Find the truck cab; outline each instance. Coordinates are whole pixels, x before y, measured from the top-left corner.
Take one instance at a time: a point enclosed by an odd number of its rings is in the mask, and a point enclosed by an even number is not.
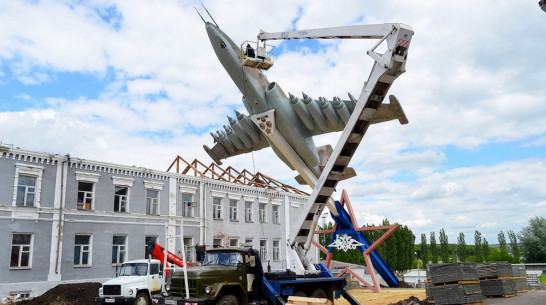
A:
[[[116,278],[104,282],[99,290],[99,297],[95,298],[95,302],[102,302],[103,304],[132,302],[133,304],[144,305],[150,304],[152,294],[161,292],[163,280],[163,275],[161,271],[161,261],[154,259],[142,259],[129,261],[123,263]]]
[[[228,248],[218,248],[207,250],[202,266],[195,266],[187,270],[188,287],[185,286],[184,272],[178,269],[172,273],[169,292],[171,299],[167,300],[158,296],[159,303],[170,304],[177,304],[169,302],[172,301],[185,299],[186,295],[189,294],[189,299],[184,300],[184,303],[211,304],[215,303],[229,305],[243,304],[248,304],[248,294],[250,289],[253,276],[249,271],[249,265],[245,262],[245,258],[248,248],[234,247]]]

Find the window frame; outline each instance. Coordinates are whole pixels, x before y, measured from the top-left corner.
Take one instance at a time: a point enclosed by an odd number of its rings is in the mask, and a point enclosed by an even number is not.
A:
[[[265,239],[260,239],[260,245],[259,247],[260,251],[260,255],[262,259],[262,261],[266,261],[268,258],[267,254],[268,256],[267,241],[269,240]],[[266,245],[262,245],[263,242]]]
[[[213,202],[212,206],[213,210],[213,219],[216,220],[222,220],[222,198],[218,197],[213,197]]]
[[[160,191],[153,189],[146,189],[145,200],[146,215],[155,215],[155,216],[159,215],[159,203]],[[150,197],[150,192],[155,192],[156,196],[154,197]],[[153,213],[153,211],[152,207],[155,207],[155,212],[157,213]]]
[[[262,223],[267,223],[267,204],[265,203],[259,203],[259,210],[258,208],[259,216],[259,222]],[[262,208],[263,206],[263,210]]]
[[[76,208],[79,210],[85,210],[90,211],[94,210],[95,206],[95,198],[96,186],[100,177],[100,174],[84,172],[75,172],[77,182],[77,187]],[[80,183],[87,183],[92,184],[91,191],[80,191]],[[83,192],[84,195],[83,202],[79,202],[80,200],[80,192]],[[87,204],[86,199],[89,199],[90,197],[89,208],[86,207]],[[90,194],[90,196],[85,196],[86,194]]]
[[[273,224],[280,224],[280,216],[279,209],[280,211],[279,205],[272,205],[272,220]]]
[[[245,201],[245,221],[248,222],[253,222],[252,214],[252,210],[253,202],[249,201]]]
[[[112,266],[120,265],[124,262],[127,261],[128,247],[128,236],[123,234],[114,234],[112,237],[112,256],[111,258]],[[114,242],[116,237],[123,237],[124,239],[124,243],[122,244],[115,244]],[[116,255],[116,256],[114,259],[114,255]],[[123,253],[123,255],[120,254]]]
[[[163,189],[163,183],[161,182],[153,181],[149,181],[145,180],[144,182],[144,186],[146,190],[145,197],[145,214],[154,216],[152,215],[158,216],[160,215],[161,201],[161,192]],[[151,214],[151,209],[149,209],[148,194],[149,189],[150,190],[157,191],[156,206],[157,204],[157,214]]]
[[[190,193],[186,192],[182,192],[182,216],[185,217],[195,217],[195,203],[194,198],[195,194]],[[190,201],[186,200],[184,200],[184,196],[188,196],[190,197]]]
[[[15,163],[15,173],[13,195],[12,206],[25,207],[41,207],[41,189],[44,167],[18,163]],[[17,196],[19,192],[19,176],[24,176],[36,178],[35,183],[34,190],[34,201],[32,205],[22,205],[24,206],[17,205]]]
[[[230,221],[238,221],[238,200],[232,199],[230,199],[229,208]]]
[[[91,267],[92,265],[92,245],[93,235],[88,233],[75,233],[74,236],[74,252],[73,263],[73,267]],[[75,241],[77,236],[85,236],[89,237],[88,243],[86,244],[79,244]],[[87,245],[88,247],[87,251],[83,249],[78,250],[80,251],[79,255],[80,259],[79,258],[79,263],[75,264],[76,254],[76,247],[79,246],[84,246]],[[83,253],[84,253],[87,252],[88,256],[87,259],[87,264],[83,264],[82,262],[83,258]]]
[[[33,249],[34,233],[15,232],[12,233],[11,248],[11,252],[9,269],[14,269],[18,270],[27,269],[32,269]],[[30,236],[28,244],[14,244],[14,239],[16,235]],[[12,261],[14,253],[14,247],[18,247],[17,260],[17,266],[12,266]],[[22,261],[23,261],[22,256],[23,258],[24,253],[28,253],[28,258],[27,256],[28,265],[21,265]],[[25,246],[29,249],[25,251]]]
[[[273,239],[272,252],[272,257],[273,261],[280,261],[280,240],[276,239],[274,241]]]

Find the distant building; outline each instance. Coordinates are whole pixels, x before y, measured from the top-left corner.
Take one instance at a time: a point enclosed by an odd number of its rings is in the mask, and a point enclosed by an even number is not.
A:
[[[266,188],[194,175],[157,171],[144,168],[81,159],[74,156],[40,153],[0,146],[0,243],[5,246],[0,248],[0,297],[17,293],[34,296],[61,282],[72,281],[101,281],[115,276],[116,266],[126,260],[147,257],[145,246],[147,242],[156,240],[172,252],[182,255],[180,239],[165,240],[166,236],[182,236],[188,261],[195,261],[194,245],[198,242],[207,246],[237,246],[247,242],[260,250],[264,265],[269,261],[273,269],[285,269],[287,265],[285,241],[293,223],[299,218],[298,210],[305,204],[308,195],[280,189]]]

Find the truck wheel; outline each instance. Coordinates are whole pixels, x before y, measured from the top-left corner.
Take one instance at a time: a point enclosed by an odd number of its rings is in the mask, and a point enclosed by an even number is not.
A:
[[[306,297],[307,295],[301,290],[296,290],[298,291],[294,291],[293,296],[302,297]]]
[[[313,298],[327,298],[326,294],[324,290],[320,288],[316,288],[311,294],[310,297]]]
[[[142,292],[138,293],[137,293],[136,297],[133,302],[133,305],[149,305],[149,301],[148,296],[146,293]]]
[[[224,296],[220,298],[217,304],[218,305],[238,305],[238,301],[236,297],[233,295],[224,295]]]

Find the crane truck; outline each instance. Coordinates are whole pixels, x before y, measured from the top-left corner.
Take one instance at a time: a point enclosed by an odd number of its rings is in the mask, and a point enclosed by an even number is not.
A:
[[[100,302],[104,304],[117,303],[131,303],[137,305],[146,305],[150,303],[152,295],[161,293],[164,283],[164,275],[162,267],[170,262],[171,263],[180,267],[193,267],[190,263],[184,261],[172,252],[167,251],[156,242],[148,244],[148,252],[151,258],[147,259],[132,260],[122,263],[121,267],[117,273],[117,277],[104,282],[99,290],[99,296],[93,299],[96,302]],[[169,275],[167,270],[166,276]]]
[[[290,295],[327,298],[331,301],[342,296],[352,305],[358,305],[357,301],[345,290],[345,278],[334,276],[323,264],[313,264],[308,254],[319,218],[324,208],[328,207],[332,214],[339,215],[331,196],[339,181],[345,178],[346,170],[349,163],[394,80],[405,71],[407,53],[413,33],[411,26],[398,23],[350,26],[272,33],[260,32],[258,39],[264,43],[264,47],[257,46],[260,64],[243,56],[243,50],[214,24],[201,19],[205,22],[209,37],[218,57],[232,78],[240,88],[245,88],[246,106],[251,95],[257,104],[248,106],[266,110],[257,102],[263,99],[263,93],[257,91],[266,83],[266,90],[273,89],[275,83],[267,83],[259,70],[271,68],[272,60],[263,54],[266,41],[280,39],[378,39],[377,44],[367,53],[375,62],[368,80],[364,85],[360,97],[354,101],[354,108],[346,123],[335,149],[331,150],[320,174],[310,168],[281,132],[276,132],[275,109],[253,114],[250,118],[267,139],[267,143],[261,143],[258,149],[270,145],[284,162],[288,162],[313,189],[303,213],[287,241],[290,254],[290,270],[266,273],[263,285],[268,304],[284,305]],[[187,270],[186,279],[182,272],[173,271],[168,295],[155,295],[152,303],[187,305],[248,305],[250,300],[249,295],[252,276],[249,272],[249,266],[244,259],[247,248],[218,248],[207,251],[203,265]],[[378,271],[389,285],[394,286],[399,282],[378,254],[374,251],[371,257]],[[400,122],[408,123],[396,99],[394,99]],[[388,48],[382,55],[375,50],[384,41]],[[223,153],[234,153],[234,147],[227,141]],[[228,137],[220,135],[214,138],[220,143]],[[209,148],[208,153],[214,158],[214,152]]]

